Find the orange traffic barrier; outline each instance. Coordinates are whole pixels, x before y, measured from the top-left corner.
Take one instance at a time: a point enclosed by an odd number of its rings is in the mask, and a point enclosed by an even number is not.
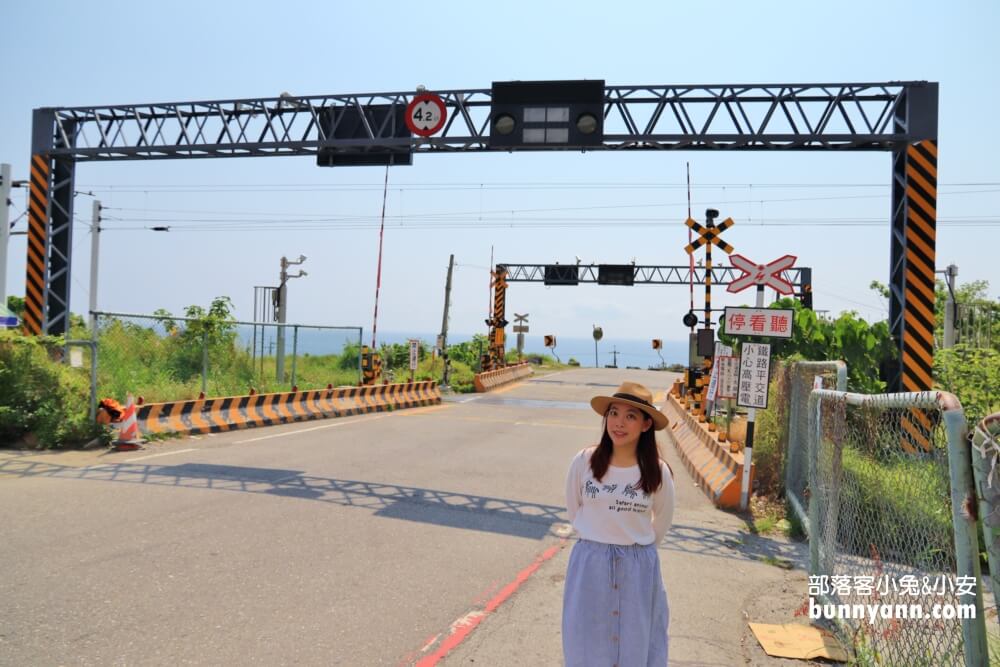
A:
[[[663,410],[671,422],[671,427],[666,430],[667,436],[672,442],[685,465],[697,483],[717,507],[735,509],[739,507],[744,463],[743,452],[730,452],[728,447],[721,442],[721,433],[709,432],[707,423],[699,423],[698,417],[687,411],[676,397],[669,393]],[[751,464],[751,489],[754,475],[754,466]]]
[[[436,382],[425,381],[409,384],[393,384],[356,387],[328,388],[313,390],[214,398],[147,404],[140,407],[138,413],[139,428],[143,434],[166,433],[213,433],[246,428],[317,419],[333,418],[431,405],[441,403],[441,393]]]
[[[499,369],[479,373],[474,376],[474,385],[476,392],[482,393],[531,375],[534,373],[529,362],[522,362],[522,363],[509,365]]]

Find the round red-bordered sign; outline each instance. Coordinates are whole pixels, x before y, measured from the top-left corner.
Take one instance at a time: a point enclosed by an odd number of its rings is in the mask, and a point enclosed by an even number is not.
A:
[[[407,106],[405,121],[409,129],[416,135],[428,137],[439,131],[444,125],[447,118],[447,112],[443,100],[437,95],[428,93],[416,96]]]

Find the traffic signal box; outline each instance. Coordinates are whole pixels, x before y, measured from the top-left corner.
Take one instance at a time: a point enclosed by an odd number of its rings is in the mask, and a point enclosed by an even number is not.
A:
[[[604,93],[605,81],[573,81],[493,82],[491,92],[491,109],[489,146],[514,149],[522,147],[534,150],[549,148],[553,149],[582,148],[603,145]]]
[[[364,386],[374,385],[382,373],[382,360],[380,354],[371,350],[368,346],[362,346],[361,356],[362,378],[361,384]]]

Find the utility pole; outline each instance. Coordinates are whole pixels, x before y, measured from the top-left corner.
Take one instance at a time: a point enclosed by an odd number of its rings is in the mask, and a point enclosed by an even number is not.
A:
[[[448,386],[449,382],[450,369],[447,348],[447,336],[449,315],[450,299],[450,295],[454,262],[454,256],[452,253],[450,257],[446,283],[446,287],[443,319],[439,347],[441,351],[443,362],[443,369],[442,386]]]
[[[948,266],[944,272],[946,279],[948,290],[945,307],[943,347],[946,349],[954,346],[956,341],[956,334],[955,329],[957,305],[954,291],[958,270],[956,265],[952,264]]]
[[[287,270],[290,265],[302,265],[307,258],[301,254],[298,260],[288,260],[284,255],[281,259],[280,281],[278,291],[278,302],[277,306],[278,318],[276,372],[276,381],[282,384],[285,380],[284,364],[285,344],[285,327],[280,325],[286,324],[287,312],[287,281],[292,278],[299,278],[308,275],[305,271],[300,270],[297,275],[289,275]]]
[[[613,352],[612,350],[613,358],[613,366],[614,368],[618,368],[617,361],[617,355],[618,353],[616,349],[616,346],[613,346]]]
[[[12,185],[11,178],[11,164],[0,164],[0,301],[0,306],[6,307],[7,303],[6,282],[8,249],[10,233],[9,212],[10,193]]]
[[[101,208],[100,201],[94,200],[92,206],[91,236],[92,235],[90,267],[89,320],[91,333],[96,335],[97,321],[96,313],[98,308],[97,298],[98,292],[99,243],[100,234]]]

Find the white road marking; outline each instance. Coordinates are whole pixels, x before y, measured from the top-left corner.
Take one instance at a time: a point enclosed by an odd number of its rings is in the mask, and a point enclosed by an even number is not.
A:
[[[468,398],[457,402],[461,403],[466,403],[481,398],[481,396],[475,396]]]
[[[190,449],[185,449],[159,453],[130,459],[126,459],[125,462],[135,462],[153,458],[176,454],[189,452],[198,451],[197,449],[193,448],[188,448]]]
[[[236,441],[233,444],[242,444],[270,439],[294,435],[356,423],[362,421],[373,421],[387,417],[390,415],[381,415],[374,417],[369,417],[361,419],[356,419],[349,421],[344,421],[321,426],[269,435],[251,439]]]

